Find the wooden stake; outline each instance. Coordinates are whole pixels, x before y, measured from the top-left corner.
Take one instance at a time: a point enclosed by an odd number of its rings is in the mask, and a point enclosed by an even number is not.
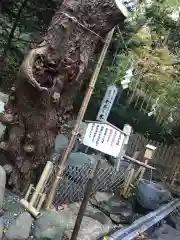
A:
[[[79,111],[76,123],[72,132],[71,137],[69,141],[68,145],[64,153],[60,162],[60,165],[58,166],[58,170],[53,184],[46,203],[46,207],[48,210],[51,206],[55,195],[56,189],[58,185],[62,174],[64,170],[64,166],[67,159],[74,145],[77,135],[79,131],[80,125],[84,117],[89,101],[93,91],[98,77],[106,54],[113,35],[115,28],[113,28],[108,34],[106,38],[105,43],[100,56],[94,72],[90,81],[90,83],[85,96],[83,102]]]
[[[139,178],[137,182],[137,184],[140,182],[143,177],[146,170],[146,168],[144,167],[142,167],[141,172]],[[145,160],[145,164],[147,165],[148,164],[148,160]]]
[[[128,190],[132,181],[132,180],[134,173],[134,168],[132,168],[129,173],[124,186],[123,194],[124,198],[128,198],[128,194],[126,193],[130,192]]]

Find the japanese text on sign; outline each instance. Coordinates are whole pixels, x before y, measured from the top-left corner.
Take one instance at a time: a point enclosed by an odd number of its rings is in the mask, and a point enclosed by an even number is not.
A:
[[[116,86],[112,85],[110,85],[107,89],[106,93],[102,101],[98,114],[96,119],[99,121],[106,121],[107,119],[113,104],[115,99],[118,92],[118,88]]]
[[[118,157],[119,154],[121,150],[125,137],[125,135],[120,131],[112,126],[108,124],[95,122],[94,123],[92,122],[93,123],[88,123],[88,126],[85,135],[83,139],[83,144],[87,146],[114,157]]]

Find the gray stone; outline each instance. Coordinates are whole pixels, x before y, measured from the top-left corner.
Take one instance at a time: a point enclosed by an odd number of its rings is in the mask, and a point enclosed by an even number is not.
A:
[[[175,211],[175,212],[172,213],[167,216],[166,219],[165,218],[167,224],[179,231],[180,231],[180,213]]]
[[[68,163],[69,167],[67,170],[67,173],[68,177],[81,187],[82,191],[84,187],[84,179],[88,179],[89,178],[89,174],[88,167],[90,168],[94,162],[95,160],[93,156],[84,153],[78,152],[74,152],[76,153],[72,153],[69,155],[67,163]],[[79,180],[82,179],[81,181]]]
[[[110,217],[112,221],[116,224],[118,224],[122,223],[122,221],[121,216],[113,214],[110,214]]]
[[[87,128],[87,123],[83,122],[81,122],[79,130],[79,134],[81,138],[84,134]],[[72,129],[76,123],[76,122],[74,119],[73,121],[70,121],[67,123]]]
[[[60,134],[56,136],[55,143],[55,152],[58,153],[62,153],[65,148],[67,147],[68,143],[68,138],[64,135]]]
[[[109,229],[98,221],[89,217],[85,216],[84,215],[81,225],[80,230],[78,234],[77,240],[94,240],[99,238],[103,236],[108,233]],[[70,239],[73,229],[67,228],[69,229],[65,231],[65,235]],[[74,220],[76,219],[76,216],[73,217],[75,217]]]
[[[13,199],[9,199],[9,196],[7,200],[6,198],[3,205],[3,208],[7,211],[5,211],[3,216],[4,220],[4,224],[6,229],[8,229],[8,228],[12,223],[13,222],[16,220],[17,216],[21,215],[20,214],[25,212],[24,208],[22,206],[19,202],[14,202]]]
[[[164,186],[161,184],[157,182],[153,182],[148,180],[142,179],[139,183],[136,189],[136,197],[137,201],[143,208],[151,210],[157,209],[159,207],[164,203],[165,203],[171,200],[172,198],[170,191]]]
[[[113,227],[113,225],[111,219],[105,214],[96,208],[92,207],[89,203],[88,205],[85,212],[84,216],[90,217],[95,220],[96,220],[102,224],[107,231],[108,233]]]
[[[67,214],[62,212],[60,213],[51,210],[47,210],[39,217],[40,218],[36,220],[34,228],[34,235],[37,240],[51,240],[49,239],[57,240],[61,240],[62,237],[64,232],[68,227],[70,223],[71,218],[72,217]]]
[[[95,162],[95,158],[91,155],[89,155],[84,153],[78,152],[74,152],[76,153],[71,153],[68,158],[68,164],[75,166],[79,166],[84,164],[88,164],[90,165],[94,163]]]
[[[100,202],[104,201],[108,201],[113,195],[112,193],[102,192],[97,192],[94,197],[96,200],[96,201]]]
[[[100,222],[106,229],[110,231],[113,227],[111,219],[106,215],[102,212],[96,208],[92,207],[92,205],[88,203],[88,204],[85,211],[84,216],[89,217],[95,220]],[[71,203],[70,205],[69,203],[67,209],[63,210],[60,210],[60,212],[69,212],[69,214],[76,215],[77,217],[80,207],[81,203]]]
[[[2,166],[0,166],[0,210],[2,208],[4,197],[5,188],[6,182],[6,173]]]
[[[164,225],[155,231],[155,232],[152,236],[153,238],[151,239],[162,240],[179,240],[180,238],[180,232],[170,226],[166,224],[164,224]]]
[[[133,215],[133,211],[131,203],[127,200],[125,200],[119,197],[114,195],[114,196],[107,201],[101,202],[100,204],[100,208],[107,213],[110,214],[110,218],[113,219],[111,220],[117,223],[123,223],[127,224],[130,223],[131,220]],[[119,217],[116,217],[117,216]]]
[[[7,103],[8,101],[9,95],[6,94],[2,92],[0,92],[0,101],[4,103]]]
[[[84,239],[90,240],[97,239],[103,236],[112,230],[114,226],[113,225],[110,219],[102,212],[88,204],[83,218],[77,240],[86,240]],[[70,221],[67,228],[63,234],[69,238],[70,238],[72,233],[77,216],[80,207],[80,203],[73,203],[68,205],[68,208],[64,209],[65,210],[60,210],[60,214],[62,212],[68,213],[71,217],[70,216]]]
[[[13,170],[13,166],[10,164],[5,164],[3,167],[3,168],[8,176],[9,175],[11,174]]]
[[[3,217],[0,217],[0,240],[2,239],[3,235],[4,228],[4,224]]]
[[[81,203],[79,202],[75,202],[68,204],[66,208],[67,209],[63,209],[58,212],[61,214],[61,212],[64,212],[69,214],[70,213],[73,215],[77,215],[78,214]]]
[[[95,160],[100,162],[99,168],[107,169],[107,168],[111,167],[110,163],[106,160],[107,159],[103,157],[99,154],[92,154],[92,156]]]
[[[10,226],[5,235],[6,239],[11,240],[24,240],[29,238],[32,222],[33,220],[31,216],[28,212],[23,212],[25,213],[20,214],[16,219]]]

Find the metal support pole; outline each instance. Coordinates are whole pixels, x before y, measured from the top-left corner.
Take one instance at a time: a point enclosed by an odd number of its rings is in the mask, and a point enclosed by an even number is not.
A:
[[[74,228],[72,233],[71,240],[76,240],[78,235],[78,234],[81,224],[86,208],[88,203],[89,197],[91,193],[94,181],[97,174],[98,168],[100,161],[97,161],[94,165],[94,167],[92,171],[89,179],[87,185],[84,195],[84,197],[79,210],[75,224]]]

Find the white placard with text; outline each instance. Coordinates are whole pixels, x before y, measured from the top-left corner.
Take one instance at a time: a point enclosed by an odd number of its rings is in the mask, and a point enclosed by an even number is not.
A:
[[[107,123],[91,122],[90,122],[87,127],[86,132],[83,139],[83,144],[99,151],[112,156],[116,158],[119,155],[124,142],[125,134],[121,131],[111,125]]]

